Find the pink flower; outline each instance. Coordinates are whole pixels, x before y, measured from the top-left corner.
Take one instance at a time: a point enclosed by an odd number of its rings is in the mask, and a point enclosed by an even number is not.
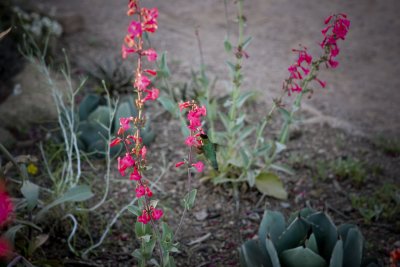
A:
[[[148,61],[153,62],[151,61],[156,61],[157,59],[157,52],[153,49],[148,49],[142,52],[142,54],[146,56],[147,56]]]
[[[175,167],[179,167],[185,164],[185,162],[183,161],[176,163]]]
[[[134,85],[138,90],[142,91],[147,88],[150,84],[150,81],[147,76],[143,75],[139,73],[136,78],[135,81]]]
[[[151,218],[147,211],[145,210],[143,210],[142,215],[138,216],[138,222],[140,222],[144,224],[147,224],[151,219]]]
[[[136,50],[132,48],[128,48],[124,45],[122,45],[122,58],[125,59],[126,59],[129,54],[137,52],[136,51]]]
[[[144,145],[141,149],[140,153],[141,155],[141,157],[144,161],[146,159],[147,151],[146,145],[145,147]]]
[[[148,197],[152,197],[153,194],[150,188],[146,186],[145,191],[145,192]]]
[[[153,100],[153,101],[157,99],[159,95],[159,89],[155,88],[153,88],[150,90],[145,89],[144,91],[148,93],[144,99],[141,101],[145,102],[149,100]]]
[[[187,108],[191,106],[192,105],[188,100],[187,102],[179,103],[179,108],[181,113],[182,111],[182,110]]]
[[[159,9],[155,8],[150,9],[144,8],[141,9],[142,21],[142,26],[143,30],[149,32],[153,33],[157,30],[158,26],[157,22],[158,14],[158,10]]]
[[[193,168],[194,166],[198,172],[203,172],[204,167],[204,163],[200,161],[196,162],[198,163],[192,164]]]
[[[321,79],[315,78],[316,81],[320,84],[322,88],[325,88],[326,86],[326,82],[324,81],[319,80]]]
[[[136,13],[137,9],[137,5],[136,0],[130,0],[129,5],[128,3],[128,8],[127,15],[130,16]]]
[[[11,200],[6,192],[0,192],[0,226],[1,226],[6,223],[10,216],[13,210],[13,205],[11,201]]]
[[[128,33],[130,34],[132,38],[139,36],[143,35],[142,34],[142,27],[140,23],[135,21],[132,21],[128,28]]]
[[[123,129],[123,130],[127,131],[125,130],[129,130],[130,126],[131,125],[129,125],[132,119],[133,118],[121,118],[119,119],[120,125]]]
[[[197,144],[197,139],[193,136],[188,136],[185,141],[185,144],[190,147],[191,146],[196,146]]]
[[[111,147],[113,147],[121,143],[122,139],[120,138],[115,138],[115,139],[111,141],[110,146]]]
[[[135,165],[135,161],[131,156],[129,153],[125,153],[127,154],[121,159],[121,157],[118,157],[118,169],[121,175],[121,176],[125,176],[125,171],[126,169]]]
[[[136,197],[139,198],[140,198],[145,195],[145,190],[144,186],[140,186],[142,185],[139,186],[135,189],[136,193]]]
[[[157,74],[158,73],[154,70],[150,69],[147,69],[143,71],[152,76],[156,76]]]
[[[154,220],[159,220],[163,215],[163,211],[160,209],[154,209],[152,212],[152,216]]]
[[[135,166],[134,170],[130,175],[130,180],[132,180],[139,181],[142,177],[138,171],[138,170]]]

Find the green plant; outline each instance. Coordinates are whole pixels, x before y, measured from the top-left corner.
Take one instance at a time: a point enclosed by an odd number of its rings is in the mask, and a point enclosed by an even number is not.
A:
[[[400,155],[400,139],[392,139],[384,138],[380,137],[382,138],[378,138],[374,143],[377,148],[381,150],[386,154],[393,157],[396,157]]]
[[[97,89],[97,93],[102,94],[104,93],[103,86],[103,81],[107,89],[108,89],[111,96],[116,96],[126,94],[129,90],[133,77],[132,73],[127,71],[127,69],[119,58],[113,59],[107,58],[99,63],[94,63],[90,65],[85,67],[85,69],[89,76],[89,78],[94,80],[98,86]]]
[[[350,179],[354,182],[356,186],[360,186],[364,181],[367,175],[367,173],[364,164],[360,161],[355,159],[349,158],[340,158],[333,163],[331,167],[332,169],[333,174],[337,177],[341,179]]]
[[[79,104],[78,115],[79,120],[77,129],[80,148],[90,153],[103,156],[108,145],[105,137],[110,127],[112,135],[116,135],[119,128],[119,119],[132,116],[137,116],[137,111],[134,105],[135,99],[130,96],[124,97],[119,103],[113,104],[107,104],[106,98],[95,94],[90,94],[85,96],[81,103]],[[151,127],[151,121],[148,119],[145,124],[145,126],[141,132],[141,136],[145,145],[148,146],[155,140],[155,134]],[[111,149],[112,155],[115,155],[121,148],[121,146],[116,146]],[[109,120],[112,116],[113,120]],[[134,134],[131,132],[127,134]]]
[[[265,212],[258,231],[258,239],[247,240],[240,248],[240,258],[241,266],[253,267],[257,266],[272,267],[300,267],[305,266],[309,267],[340,266],[349,267],[370,266],[379,266],[374,261],[363,259],[364,238],[357,226],[350,224],[343,224],[336,228],[331,219],[325,212],[317,212],[309,208],[305,208],[299,212],[293,213],[286,224],[284,217],[281,213],[267,210]]]
[[[400,187],[394,184],[386,183],[380,187],[371,195],[367,196],[361,195],[351,195],[351,199],[352,207],[358,210],[358,211],[363,217],[365,222],[369,223],[374,220],[378,220],[381,218],[393,222],[397,221],[399,219],[400,209]]]

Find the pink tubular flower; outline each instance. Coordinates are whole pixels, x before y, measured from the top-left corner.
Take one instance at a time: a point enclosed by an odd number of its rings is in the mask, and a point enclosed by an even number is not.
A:
[[[143,55],[147,56],[148,61],[153,62],[151,61],[156,61],[157,59],[157,52],[153,49],[149,48],[151,49],[148,49],[142,52],[142,56]]]
[[[157,20],[158,16],[158,10],[159,9],[155,8],[150,9],[144,8],[141,9],[142,21],[142,26],[143,30],[149,32],[153,33],[157,30],[158,26]]]
[[[187,102],[179,103],[179,108],[181,113],[183,110],[184,109],[185,109],[191,106],[192,105],[188,100]]]
[[[139,186],[135,189],[136,193],[136,197],[139,198],[140,198],[145,195],[145,190],[144,186],[140,186],[142,185]]]
[[[155,220],[159,220],[163,215],[163,211],[160,209],[153,209],[151,215],[152,213],[152,218]]]
[[[128,28],[128,32],[131,36],[132,38],[143,35],[142,34],[142,27],[140,23],[136,21],[132,21]]]
[[[196,146],[197,144],[197,139],[193,136],[188,136],[185,141],[185,144],[190,147],[191,146]]]
[[[120,138],[115,138],[115,139],[111,141],[110,146],[111,147],[113,147],[121,143],[122,139]]]
[[[147,224],[151,219],[151,218],[147,211],[145,210],[143,210],[142,215],[138,216],[138,222],[140,222],[144,224]]]
[[[123,130],[127,131],[125,130],[129,130],[130,126],[131,125],[129,125],[132,119],[133,118],[121,118],[119,119],[120,125],[123,129]]]
[[[150,90],[145,89],[144,91],[148,93],[144,99],[141,101],[145,102],[149,100],[153,100],[153,101],[157,99],[159,95],[159,89],[155,88],[153,88]]]
[[[122,58],[125,59],[126,59],[129,54],[137,52],[136,51],[136,50],[132,48],[128,48],[124,45],[122,45],[122,50],[121,48],[122,54]]]
[[[193,168],[194,166],[198,172],[203,172],[204,167],[204,163],[200,161],[196,162],[198,163],[192,164]]]
[[[183,161],[176,163],[175,167],[177,167],[177,168],[185,164],[185,162]]]
[[[148,197],[152,197],[153,194],[151,190],[147,185],[145,189],[145,193]]]
[[[132,180],[139,181],[142,177],[138,171],[139,170],[135,167],[133,171],[130,175],[130,180]]]
[[[143,71],[152,76],[156,76],[157,74],[156,70],[148,69],[147,69]]]
[[[10,216],[13,210],[13,205],[7,193],[8,192],[0,192],[0,226],[4,225],[6,223]]]
[[[143,91],[144,90],[150,85],[150,81],[147,76],[143,75],[140,72],[136,77],[134,85],[139,91]]]
[[[136,0],[130,0],[128,6],[128,8],[127,15],[130,16],[136,13],[137,9],[137,5]]]
[[[141,157],[144,161],[146,158],[147,153],[147,149],[146,146],[143,145],[143,146],[140,151]]]
[[[121,176],[125,176],[125,171],[126,169],[135,165],[135,161],[129,153],[125,153],[127,154],[123,157],[124,158],[118,157],[118,169],[121,175]]]

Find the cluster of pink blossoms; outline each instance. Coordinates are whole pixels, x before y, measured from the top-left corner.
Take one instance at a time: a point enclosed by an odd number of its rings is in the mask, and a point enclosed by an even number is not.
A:
[[[190,135],[186,138],[185,143],[187,146],[192,147],[200,148],[203,146],[203,142],[200,136],[205,134],[202,127],[201,117],[206,116],[206,110],[205,106],[199,106],[193,101],[187,101],[189,102],[180,103],[179,108],[181,112],[186,109],[190,108],[190,109],[187,115],[187,118],[189,122],[188,128],[190,131]],[[204,168],[204,163],[200,161],[191,164],[198,172],[202,172]],[[180,167],[186,163],[182,161],[176,164],[176,167]]]
[[[339,49],[337,43],[338,39],[344,40],[348,32],[350,26],[350,22],[347,18],[347,15],[343,14],[338,14],[336,15],[332,15],[328,17],[325,21],[325,25],[327,25],[322,31],[324,38],[320,45],[323,49],[327,49],[329,54],[328,63],[332,68],[336,68],[338,66],[338,62],[333,59],[339,54]]]
[[[321,57],[325,60],[320,60],[313,63],[315,64],[319,64],[325,61],[328,67],[334,68],[338,66],[338,62],[333,59],[340,53],[337,42],[340,39],[344,40],[350,26],[350,22],[345,14],[330,15],[325,21],[326,26],[322,31],[324,38],[320,45],[325,50],[325,57]],[[298,54],[297,61],[288,68],[290,75],[288,79],[286,79],[283,85],[283,89],[287,91],[289,95],[293,92],[299,92],[303,91],[301,84],[303,80],[303,76],[307,76],[310,72],[313,62],[313,58],[307,51],[307,47],[302,47],[299,49],[293,49],[292,51]],[[326,82],[322,81],[314,74],[310,79],[317,81],[324,89],[326,86]]]
[[[143,126],[145,122],[142,111],[145,102],[150,100],[154,101],[158,98],[159,90],[153,87],[150,89],[151,81],[148,76],[156,76],[157,72],[152,69],[142,69],[142,57],[146,57],[149,62],[157,60],[157,54],[155,50],[151,49],[143,50],[143,38],[142,36],[144,32],[154,33],[158,27],[157,21],[158,13],[157,8],[148,9],[139,7],[138,0],[129,0],[127,16],[137,15],[138,19],[131,22],[128,28],[128,33],[125,38],[125,45],[122,45],[122,56],[124,59],[130,54],[136,54],[138,57],[135,78],[133,85],[137,92],[136,105],[139,111],[138,117],[120,118],[120,127],[117,134],[118,135],[109,145],[114,146],[123,143],[127,153],[122,157],[118,157],[118,170],[123,177],[129,174],[130,180],[136,181],[136,186],[135,190],[137,198],[145,197],[142,213],[138,218],[139,222],[146,224],[152,220],[159,220],[163,215],[163,211],[150,205],[148,200],[153,194],[147,182],[142,179],[142,173],[146,168],[146,162],[147,148],[143,144],[140,135],[140,130]],[[135,135],[128,134],[130,129],[136,129]]]
[[[0,228],[4,226],[9,220],[13,211],[13,205],[10,198],[8,194],[5,190],[5,186],[2,184],[0,184]],[[12,250],[10,243],[5,239],[1,237],[0,240],[0,259],[3,258],[8,257]]]

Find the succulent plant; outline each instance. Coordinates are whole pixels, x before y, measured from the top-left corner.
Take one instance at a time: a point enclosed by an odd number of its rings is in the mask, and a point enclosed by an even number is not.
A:
[[[350,224],[343,224],[336,228],[331,219],[325,212],[317,212],[309,208],[305,208],[299,212],[295,213],[290,217],[287,226],[284,217],[281,213],[267,210],[265,212],[258,231],[258,239],[247,240],[240,248],[240,264],[244,267],[341,267],[369,267],[380,266],[373,260],[367,260],[363,259],[364,238],[357,226]]]
[[[107,137],[107,128],[111,127],[111,132],[115,137],[115,135],[119,128],[119,118],[124,117],[137,116],[137,111],[134,105],[134,100],[131,95],[121,100],[116,109],[115,117],[110,126],[110,117],[112,114],[112,109],[108,106],[104,97],[93,94],[88,94],[82,101],[79,106],[78,115],[79,119],[78,128],[78,143],[81,149],[90,153],[94,153],[98,155],[104,154],[106,146],[105,139],[102,137]],[[150,127],[150,121],[149,118],[141,132],[141,136],[145,145],[148,146],[152,143],[155,138],[155,134]],[[114,155],[122,148],[117,146],[111,149],[111,154]]]

